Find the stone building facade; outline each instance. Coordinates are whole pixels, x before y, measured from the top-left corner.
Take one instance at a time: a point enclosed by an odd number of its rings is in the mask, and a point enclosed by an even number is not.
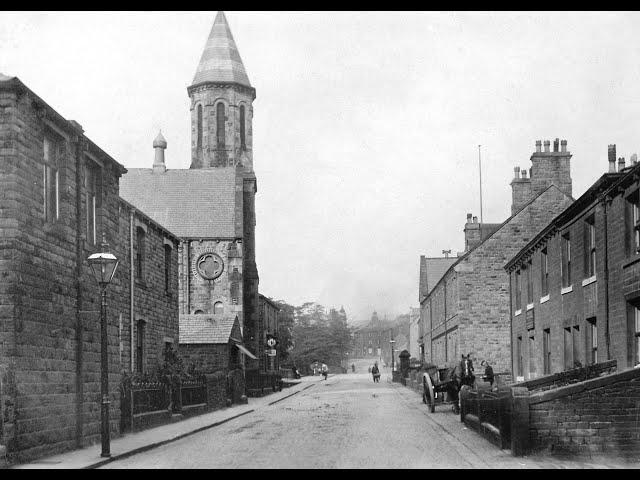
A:
[[[167,144],[161,135],[154,141],[155,159],[151,169],[130,169],[121,181],[121,196],[181,237],[179,249],[179,291],[180,317],[186,319],[192,315],[207,315],[219,318],[238,318],[245,348],[250,352],[245,359],[245,368],[259,371],[263,334],[259,326],[258,272],[255,260],[255,195],[258,188],[253,168],[252,139],[253,102],[256,90],[251,86],[224,14],[219,12],[215,20],[191,86],[187,88],[190,101],[192,140],[190,169],[167,169],[164,154]]]
[[[574,203],[556,217],[515,255],[504,268],[510,275],[512,343],[512,367],[517,379],[526,380],[612,359],[616,359],[618,371],[640,365],[640,232],[640,204],[638,199],[640,168],[634,157],[632,166],[625,167],[624,159],[619,159],[617,171],[615,145],[609,147],[609,172],[604,174]]]
[[[159,358],[158,347],[166,341],[177,341],[177,237],[118,197],[119,179],[127,170],[85,136],[82,128],[77,122],[63,118],[17,78],[0,75],[0,369],[2,373],[0,407],[1,429],[0,444],[6,445],[10,460],[24,460],[97,442],[100,434],[100,290],[87,262],[88,255],[100,251],[103,236],[120,262],[107,293],[111,432],[118,434],[120,412],[118,388],[122,372],[131,369],[136,360],[132,340],[137,334],[134,324],[146,325],[146,335],[141,335],[142,366],[149,369]],[[131,225],[145,230],[144,249],[132,250]],[[137,257],[143,267],[143,283],[131,274]]]
[[[552,153],[548,148],[549,142],[545,142],[545,151],[541,152],[541,142],[537,142],[536,151],[531,157],[533,177],[526,182],[512,182],[514,203],[511,216],[501,224],[488,224],[485,228],[469,215],[465,229],[465,245],[469,248],[452,263],[438,281],[421,300],[421,330],[424,349],[424,361],[438,365],[452,365],[459,361],[461,354],[470,354],[476,364],[487,359],[494,367],[494,371],[509,373],[511,368],[510,349],[510,327],[509,278],[503,268],[507,261],[516,253],[556,215],[571,203],[571,180],[568,169],[564,168],[571,156],[566,150],[565,140],[561,152],[557,139]],[[526,196],[521,188],[521,184],[529,185]],[[520,181],[519,169],[517,175]]]

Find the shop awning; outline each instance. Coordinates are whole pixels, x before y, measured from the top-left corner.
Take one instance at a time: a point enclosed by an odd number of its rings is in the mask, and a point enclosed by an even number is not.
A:
[[[237,343],[235,343],[235,346],[243,353],[249,357],[253,359],[257,360],[257,357],[254,355],[246,348],[244,346]]]

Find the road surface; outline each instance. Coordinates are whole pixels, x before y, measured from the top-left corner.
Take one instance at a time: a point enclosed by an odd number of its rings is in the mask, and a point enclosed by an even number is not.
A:
[[[342,375],[331,375],[327,381],[317,380],[311,387],[273,405],[260,408],[254,412],[215,427],[134,456],[107,464],[102,468],[537,468],[586,466],[583,464],[562,464],[512,457],[509,452],[500,450],[460,423],[458,418],[444,407],[434,414],[428,413],[418,394],[401,385],[390,383],[388,374],[384,374],[380,383],[373,383],[370,375],[363,373],[349,373]]]

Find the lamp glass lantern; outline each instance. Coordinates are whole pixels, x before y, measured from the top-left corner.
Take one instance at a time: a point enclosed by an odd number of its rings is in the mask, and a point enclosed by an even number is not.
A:
[[[93,254],[88,257],[88,262],[97,281],[102,288],[109,284],[112,280],[119,262],[113,253],[103,252]]]

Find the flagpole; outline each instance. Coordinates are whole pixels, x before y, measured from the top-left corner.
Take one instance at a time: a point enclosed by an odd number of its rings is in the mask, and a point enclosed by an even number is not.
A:
[[[482,198],[482,180],[481,159],[481,145],[478,145],[479,159],[479,170],[480,190],[480,222],[482,225],[483,221],[483,217]]]

